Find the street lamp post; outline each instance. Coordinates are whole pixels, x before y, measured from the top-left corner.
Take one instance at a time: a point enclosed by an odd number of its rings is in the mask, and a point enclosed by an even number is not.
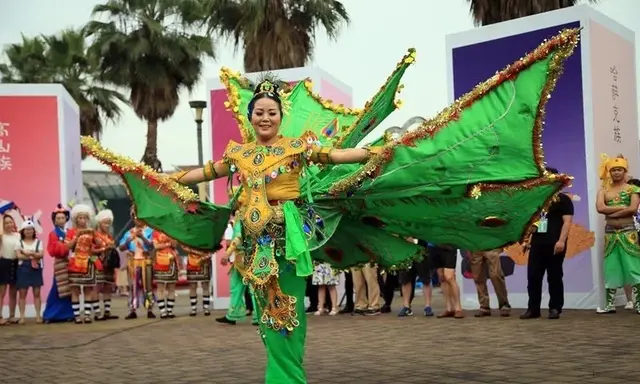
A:
[[[188,102],[194,113],[194,119],[196,123],[197,127],[197,142],[198,164],[200,167],[204,166],[203,152],[202,133],[203,114],[204,110],[207,106],[206,101],[201,101],[196,100]],[[198,193],[201,201],[206,201],[206,183],[199,183],[198,186]]]
[[[194,112],[194,119],[197,125],[197,136],[198,164],[201,168],[204,164],[203,155],[202,132],[203,114],[204,110],[207,106],[206,101],[199,101],[190,101],[189,104]]]

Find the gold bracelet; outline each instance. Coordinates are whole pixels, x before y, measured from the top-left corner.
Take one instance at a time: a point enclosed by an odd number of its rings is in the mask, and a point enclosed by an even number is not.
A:
[[[215,169],[215,164],[214,162],[210,160],[204,165],[203,170],[203,175],[205,180],[207,181],[217,179],[219,176]]]
[[[317,162],[323,164],[332,164],[331,153],[334,149],[331,147],[323,147],[317,152],[316,156],[317,158]]]
[[[177,182],[181,182],[180,181],[188,172],[189,174],[189,170],[183,170],[169,175],[170,178]]]
[[[370,146],[363,146],[362,149],[364,149],[366,152],[366,154],[361,163],[365,163],[369,161],[372,156],[372,152]]]
[[[372,157],[373,156],[379,153],[382,148],[383,147],[372,147],[367,145],[362,147],[367,153],[366,155],[362,161],[362,163],[364,163],[370,160]]]

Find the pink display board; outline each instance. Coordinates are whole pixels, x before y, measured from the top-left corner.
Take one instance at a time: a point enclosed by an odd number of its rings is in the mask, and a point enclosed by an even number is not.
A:
[[[230,140],[241,142],[240,132],[231,113],[224,108],[224,103],[227,99],[226,91],[218,78],[207,81],[209,93],[210,129],[204,137],[205,157],[209,149],[209,159],[220,159]],[[352,107],[352,93],[350,88],[319,68],[311,67],[304,67],[278,71],[274,71],[275,76],[284,81],[292,83],[308,78],[312,79],[315,87],[314,91],[318,93],[324,98],[332,100],[336,103]],[[214,262],[213,285],[214,308],[227,308],[230,294],[229,285],[228,267],[221,266],[219,261],[222,256],[222,251],[217,254]],[[211,199],[217,204],[222,204],[228,202],[227,185],[227,177],[213,182],[211,190]],[[248,78],[258,78],[259,74],[249,74]]]
[[[46,237],[53,228],[49,215],[58,203],[66,203],[71,200],[80,198],[82,182],[80,169],[79,122],[77,106],[61,85],[10,84],[1,84],[0,89],[0,199],[14,202],[20,209],[22,215],[39,220],[42,231],[38,236],[46,245]],[[52,283],[53,261],[45,254],[44,265],[44,286],[42,292],[43,302],[46,298]],[[34,316],[31,296],[28,296],[28,315]]]

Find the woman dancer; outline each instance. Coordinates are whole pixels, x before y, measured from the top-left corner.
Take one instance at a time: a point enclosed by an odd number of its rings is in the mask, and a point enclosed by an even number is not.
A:
[[[65,245],[70,252],[68,268],[69,280],[71,287],[71,297],[73,310],[76,324],[88,323],[92,322],[91,316],[94,304],[97,300],[94,297],[94,291],[96,283],[96,264],[100,260],[93,260],[93,255],[95,232],[91,226],[94,218],[94,212],[89,206],[82,204],[73,205],[71,216],[72,227],[67,232],[65,240]],[[84,316],[82,316],[80,305],[80,297],[81,293],[84,297]]]
[[[566,176],[546,174],[539,143],[545,104],[561,71],[563,61],[574,51],[579,31],[566,30],[482,84],[417,129],[395,139],[383,137],[367,148],[353,148],[398,106],[394,97],[405,69],[414,61],[415,52],[411,50],[376,96],[360,112],[334,105],[313,94],[307,81],[280,92],[274,81],[262,81],[251,94],[246,80],[224,70],[222,78],[229,91],[228,106],[241,126],[244,144],[230,142],[221,161],[209,162],[204,167],[167,177],[102,149],[96,141],[88,137],[81,139],[85,150],[113,168],[127,180],[138,217],[188,247],[211,251],[218,247],[233,207],[200,202],[198,196],[180,183],[191,184],[239,173],[246,200],[236,218],[241,222],[245,271],[244,278],[254,289],[261,324],[260,331],[267,350],[266,383],[307,383],[302,363],[306,328],[303,303],[306,277],[313,272],[312,258],[342,269],[373,261],[385,270],[413,262],[421,253],[419,247],[393,235],[423,236],[440,245],[453,244],[463,249],[478,250],[496,248],[521,239],[542,207],[571,180]]]
[[[153,276],[157,286],[157,291],[156,296],[161,319],[174,318],[176,317],[173,311],[175,305],[176,289],[179,269],[177,259],[178,255],[176,249],[177,243],[162,232],[154,231],[152,237],[155,254],[153,268]]]
[[[66,235],[66,231],[65,227],[70,219],[70,212],[59,203],[57,208],[50,214],[55,228],[49,234],[47,242],[47,253],[54,259],[54,273],[52,286],[47,299],[45,309],[43,316],[45,323],[73,321],[74,315],[72,306],[68,276],[68,258],[69,252],[64,243]]]
[[[115,281],[115,271],[109,259],[116,256],[111,252],[116,252],[114,239],[112,235],[113,213],[110,209],[102,209],[96,216],[97,226],[95,234],[95,246],[93,251],[100,261],[96,269],[96,281],[97,285],[94,295],[94,304],[93,308],[95,321],[101,321],[113,319],[118,319],[118,316],[112,315],[111,310],[111,298]],[[101,311],[98,294],[102,296],[104,312]]]
[[[210,292],[210,284],[212,267],[211,262],[211,254],[190,250],[188,253],[186,266],[187,278],[189,285],[190,305],[191,307],[190,316],[196,316],[197,314],[198,294],[197,296],[198,283],[201,283],[202,297],[202,305],[204,316],[211,316],[210,307]]]

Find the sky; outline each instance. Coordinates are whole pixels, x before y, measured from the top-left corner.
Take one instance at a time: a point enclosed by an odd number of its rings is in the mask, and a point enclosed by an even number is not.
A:
[[[413,116],[431,117],[448,104],[445,46],[445,35],[474,29],[466,0],[397,0],[393,3],[380,1],[343,0],[352,22],[342,28],[338,41],[331,41],[320,30],[317,36],[315,54],[310,65],[319,67],[353,88],[353,106],[361,107],[375,93],[409,47],[417,49],[417,63],[408,70],[403,80],[405,87],[400,96],[405,105],[384,121],[372,135],[377,137],[387,126],[400,125]],[[81,26],[90,19],[93,6],[101,1],[85,0],[52,1],[48,0],[0,0],[0,47],[20,41],[20,35],[52,34],[62,29]],[[218,59],[206,62],[203,79],[191,94],[184,93],[174,116],[159,126],[158,153],[165,169],[171,169],[174,165],[197,164],[196,129],[188,100],[207,100],[206,79],[217,77],[220,67],[224,66],[242,71],[242,55],[223,41],[214,41]],[[123,116],[116,124],[106,125],[102,141],[106,147],[135,159],[140,159],[145,145],[146,125],[126,106]],[[602,0],[594,8],[630,29],[640,36],[640,0]],[[106,168],[93,159],[86,159],[82,165],[83,170],[102,170]],[[636,47],[636,62],[640,64],[640,49]],[[636,76],[640,90],[640,71],[638,66]],[[204,119],[204,129],[208,129],[208,119]]]

